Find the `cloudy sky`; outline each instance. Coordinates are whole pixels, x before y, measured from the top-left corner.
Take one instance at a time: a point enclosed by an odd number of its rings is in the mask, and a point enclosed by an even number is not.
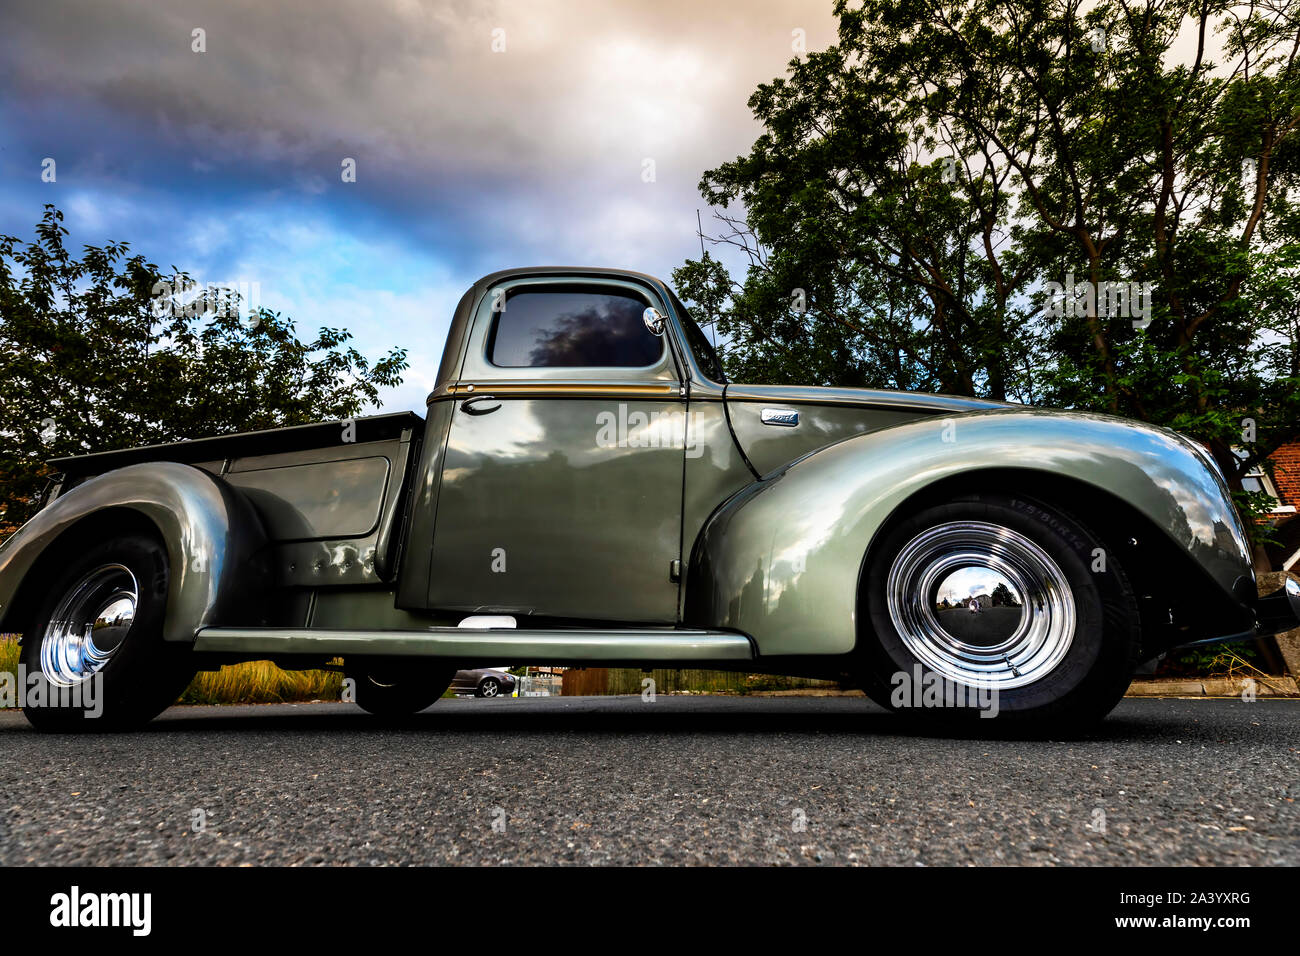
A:
[[[464,289],[483,273],[520,264],[616,265],[662,275],[698,250],[695,217],[701,171],[747,150],[758,131],[745,102],[757,84],[784,72],[798,30],[811,50],[834,41],[830,0],[741,0],[715,4],[676,0],[298,0],[173,0],[165,4],[116,0],[8,0],[0,37],[0,232],[28,237],[46,201],[61,207],[76,245],[123,238],[159,265],[183,268],[202,282],[258,282],[261,304],[287,313],[307,332],[327,323],[350,328],[363,351],[376,356],[393,344],[409,349],[411,365],[405,386],[385,396],[386,408],[423,408],[451,310]],[[56,183],[40,179],[44,159],[55,159]],[[356,162],[356,183],[343,182],[342,163]],[[206,52],[194,52],[194,30],[203,29]]]

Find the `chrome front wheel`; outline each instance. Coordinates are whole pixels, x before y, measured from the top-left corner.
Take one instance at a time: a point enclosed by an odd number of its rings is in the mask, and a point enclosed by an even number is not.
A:
[[[1075,599],[1063,570],[1043,548],[1015,529],[984,521],[949,521],[926,529],[909,540],[891,563],[886,584],[889,617],[905,647],[922,663],[938,674],[957,683],[1009,689],[1037,682],[1059,665],[1070,649],[1076,625]]]
[[[855,662],[864,689],[875,702],[890,710],[962,720],[975,714],[1002,722],[1031,720],[1035,729],[1078,727],[1101,718],[1117,703],[1130,682],[1142,645],[1137,599],[1120,560],[1088,527],[1054,504],[1010,494],[978,492],[925,506],[893,522],[872,545],[863,574],[863,625]],[[948,692],[963,685],[976,693]]]

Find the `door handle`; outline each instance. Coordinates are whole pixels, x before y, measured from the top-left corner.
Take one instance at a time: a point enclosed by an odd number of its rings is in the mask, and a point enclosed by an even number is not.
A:
[[[462,410],[467,413],[473,415],[483,415],[498,410],[501,406],[500,402],[496,400],[495,396],[488,394],[483,394],[471,397],[463,401],[461,405]],[[475,403],[488,402],[497,402],[489,407],[477,407]]]

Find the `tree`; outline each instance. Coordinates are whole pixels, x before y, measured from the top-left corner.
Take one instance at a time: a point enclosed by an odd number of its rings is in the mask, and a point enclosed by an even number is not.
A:
[[[1300,438],[1300,352],[1297,347],[1300,186],[1300,8],[1288,0],[1238,4],[1220,0],[836,0],[840,39],[829,49],[791,62],[787,76],[760,86],[748,103],[764,129],[749,153],[705,173],[699,187],[725,228],[711,241],[740,248],[749,259],[746,275],[737,281],[708,253],[674,271],[682,295],[723,333],[725,359],[733,376],[929,389],[1122,414],[1175,428],[1207,443],[1247,511],[1259,511],[1262,496],[1240,493],[1242,477],[1282,444]],[[1178,32],[1193,38],[1194,54],[1181,63],[1171,53]],[[1216,65],[1208,51],[1221,43],[1225,62]]]
[[[379,388],[397,385],[406,366],[405,350],[394,349],[372,365],[349,343],[348,331],[323,327],[312,341],[300,341],[292,321],[271,310],[249,308],[237,289],[197,289],[186,272],[164,273],[121,242],[85,247],[80,259],[66,249],[62,213],[47,204],[33,241],[0,235],[0,524],[12,527],[29,517],[48,473],[43,460],[88,452],[350,417],[379,402]]]
[[[992,606],[1002,607],[1009,606],[1019,606],[1019,603],[1008,587],[1004,582],[999,582],[993,590],[990,596]]]

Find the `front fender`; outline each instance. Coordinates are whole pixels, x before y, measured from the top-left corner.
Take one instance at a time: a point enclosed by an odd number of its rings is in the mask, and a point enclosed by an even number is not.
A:
[[[918,420],[841,441],[798,460],[740,492],[713,515],[697,540],[688,569],[686,619],[691,625],[738,629],[754,638],[762,655],[812,655],[849,653],[857,639],[857,592],[864,559],[876,534],[905,501],[935,482],[978,470],[1007,469],[1070,477],[1126,501],[1193,559],[1224,594],[1238,602],[1253,589],[1253,570],[1245,531],[1221,479],[1205,465],[1189,441],[1168,430],[1110,416],[1028,409],[994,409]],[[1033,487],[1017,487],[1016,491],[1032,495]]]
[[[124,467],[88,480],[50,503],[0,545],[0,629],[22,629],[29,598],[48,583],[39,562],[50,546],[78,540],[78,525],[110,510],[131,510],[155,524],[166,546],[170,568],[164,639],[192,643],[199,628],[247,618],[256,601],[249,591],[266,578],[255,568],[266,539],[259,519],[245,498],[217,478],[195,467],[169,462],[152,462]]]

